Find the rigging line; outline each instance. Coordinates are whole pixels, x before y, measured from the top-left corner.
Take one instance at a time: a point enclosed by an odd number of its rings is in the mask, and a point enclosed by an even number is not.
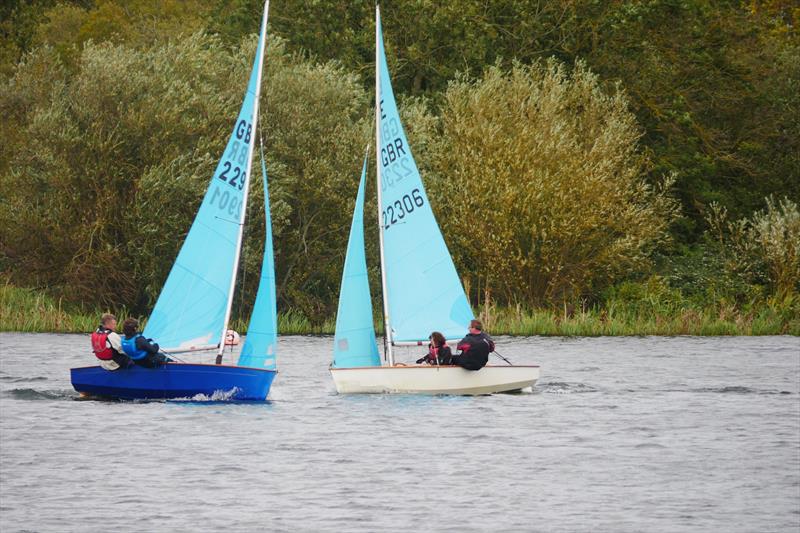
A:
[[[244,297],[246,285],[247,263],[248,247],[243,244],[242,249],[242,259],[240,262],[242,273],[239,289],[239,306],[238,317],[241,322],[243,316]],[[245,206],[247,219],[252,223],[250,202],[249,201],[246,207]],[[231,343],[229,354],[233,354],[233,343]],[[246,225],[243,232],[249,233]]]
[[[390,361],[390,350],[389,329],[386,318],[386,311],[384,301],[386,295],[384,291],[384,284],[381,280],[381,301],[382,305],[379,306],[381,314],[381,323],[383,327],[383,334],[382,338],[383,350],[383,361],[389,363]],[[379,109],[379,96],[376,89],[374,104],[376,112],[372,113],[372,119],[370,122],[370,136],[375,132],[376,150],[378,141],[377,124]],[[380,211],[380,195],[378,179],[378,169],[379,161],[376,155],[375,161],[376,187],[376,202],[379,213]],[[379,253],[378,263],[381,273],[382,278],[384,266],[382,259],[382,250]],[[379,234],[384,229],[379,216],[379,223],[377,228],[379,241],[383,237]],[[367,146],[367,152],[369,152],[371,145],[371,140],[369,140]],[[376,70],[376,85],[378,82],[378,78],[379,74]],[[376,58],[376,68],[377,66],[377,56]]]
[[[167,354],[166,352],[159,350],[159,354],[165,357],[170,361],[174,362],[175,361],[182,363],[183,363],[187,362],[179,358],[172,354]]]
[[[243,257],[240,263],[242,270],[242,276],[239,291],[239,308],[238,317],[241,322],[243,319],[243,314],[245,290],[246,286],[247,263],[248,247],[243,245],[242,250]],[[251,202],[247,202],[249,204],[245,207],[246,211],[246,219],[252,223],[251,212]],[[262,125],[261,116],[261,111],[259,108],[259,116],[257,122],[257,128],[259,132],[259,136],[261,139]],[[229,354],[232,355],[234,347],[232,342],[230,346]],[[263,161],[263,139],[261,142],[261,157]],[[250,185],[249,181],[252,179],[252,173],[251,171],[248,180],[248,188]],[[245,226],[244,231],[247,232],[247,226]]]
[[[496,351],[490,352],[499,357],[507,363],[508,365],[513,366],[513,365],[510,361],[510,360],[500,354],[495,350]]]
[[[389,351],[384,305],[379,306],[381,314],[381,323],[384,329],[383,336],[383,360],[387,363],[389,359],[388,357]],[[377,118],[377,114],[373,112],[370,129],[370,132],[375,131]],[[371,148],[371,138],[367,145],[365,157],[368,159],[368,155]],[[375,161],[375,169],[376,175],[378,171],[377,167],[378,163],[377,158]],[[379,258],[378,262],[381,269],[383,269],[382,261]],[[385,297],[381,286],[381,301]],[[366,192],[366,186],[368,185],[369,179],[367,179],[365,185],[365,194]],[[377,231],[381,231],[380,225]],[[376,197],[377,195],[377,188],[376,190]]]

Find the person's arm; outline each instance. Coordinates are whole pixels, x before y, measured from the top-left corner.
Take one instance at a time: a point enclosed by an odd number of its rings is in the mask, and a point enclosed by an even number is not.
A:
[[[118,333],[112,331],[112,332],[108,334],[107,340],[111,348],[118,353],[123,354],[124,352],[121,343],[121,338]]]
[[[484,334],[489,345],[490,351],[490,353],[494,351],[495,349],[495,343],[491,337],[487,334]]]
[[[428,347],[429,348],[428,353],[424,355],[424,356],[417,360],[416,359],[416,364],[422,364],[422,363],[430,360],[431,355],[433,348],[431,344],[429,344]]]
[[[457,345],[457,349],[463,353],[461,354],[468,352],[471,346],[471,341],[470,343],[469,337],[465,336]]]
[[[144,338],[143,336],[139,336],[136,341],[137,348],[145,351],[151,354],[157,354],[159,351],[159,345],[156,343],[151,343],[149,339]]]

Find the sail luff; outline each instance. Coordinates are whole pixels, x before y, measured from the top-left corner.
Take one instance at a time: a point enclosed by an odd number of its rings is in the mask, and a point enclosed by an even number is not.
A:
[[[263,139],[260,144],[262,180],[264,196],[265,236],[260,279],[255,301],[248,326],[246,339],[237,364],[241,366],[270,369],[276,369],[277,345],[277,319],[273,243],[271,227],[269,192],[263,146]]]
[[[258,60],[256,86],[252,113],[251,128],[252,134],[248,148],[246,168],[247,172],[247,181],[244,188],[238,235],[233,264],[233,273],[229,290],[226,310],[220,339],[224,339],[227,331],[231,313],[240,258],[245,218],[252,171],[252,162],[255,142],[254,137],[257,126],[259,103],[266,36],[269,0],[265,1],[264,9],[257,53]],[[225,343],[221,341],[216,360],[216,364],[221,364]]]
[[[336,368],[347,368],[369,366],[381,366],[380,357],[376,342],[364,242],[364,201],[369,147],[363,161],[348,240],[337,309],[332,366]]]
[[[384,314],[384,321],[386,357],[390,366],[394,366],[394,357],[392,345],[392,334],[389,309],[384,248],[384,228],[382,216],[382,173],[380,161],[381,153],[381,139],[380,135],[381,121],[381,101],[380,68],[383,44],[379,5],[376,4],[376,59],[375,63],[376,69],[376,89],[375,93],[376,123],[376,155],[377,213],[379,232],[379,243],[381,268],[382,298]]]

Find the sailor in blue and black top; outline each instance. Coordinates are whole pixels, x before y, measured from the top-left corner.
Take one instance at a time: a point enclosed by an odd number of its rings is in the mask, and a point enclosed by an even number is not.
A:
[[[121,342],[123,350],[131,359],[136,364],[148,368],[155,368],[169,361],[160,351],[159,345],[144,337],[138,331],[138,320],[131,318],[127,318],[123,324],[123,330],[124,336]]]

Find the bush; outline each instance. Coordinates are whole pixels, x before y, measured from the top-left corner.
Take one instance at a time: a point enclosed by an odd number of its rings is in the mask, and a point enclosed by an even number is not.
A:
[[[57,54],[45,46],[32,54],[0,92],[0,107],[11,120],[1,128],[10,143],[0,149],[0,184],[5,194],[0,199],[0,259],[17,286],[46,287],[64,300],[113,307],[124,305],[139,313],[151,309],[201,201],[242,100],[256,47],[255,35],[246,38],[238,48],[229,49],[217,38],[198,33],[183,39],[136,49],[123,44],[88,43],[79,55],[73,75],[61,67]],[[368,133],[367,97],[356,78],[332,64],[316,65],[287,54],[281,40],[273,37],[269,42],[264,68],[260,128],[264,133],[272,199],[278,288],[282,303],[313,317],[329,310],[338,290],[347,228],[357,187],[358,172]],[[256,182],[251,196],[246,249],[243,258],[245,300],[254,300],[263,247],[264,223],[258,154],[253,169]]]
[[[712,205],[707,220],[710,226],[709,237],[716,245],[719,252],[725,259],[725,267],[729,272],[740,276],[749,283],[766,285],[778,300],[790,299],[800,291],[800,215],[797,204],[786,198],[776,202],[771,198],[766,198],[766,209],[755,212],[750,218],[744,218],[734,222],[728,220],[727,211],[716,204]]]
[[[478,278],[474,286],[484,285],[503,302],[536,305],[593,296],[622,277],[648,269],[652,249],[667,238],[666,228],[676,215],[676,203],[666,194],[673,180],[670,176],[654,188],[642,179],[648,165],[647,157],[638,150],[639,131],[621,90],[609,95],[601,91],[597,77],[580,61],[570,73],[564,65],[552,60],[529,67],[515,66],[509,73],[491,67],[480,81],[462,79],[451,84],[446,92],[439,137],[430,141],[429,164],[433,174],[430,188],[441,206],[450,205],[454,209],[437,213],[461,273]]]

